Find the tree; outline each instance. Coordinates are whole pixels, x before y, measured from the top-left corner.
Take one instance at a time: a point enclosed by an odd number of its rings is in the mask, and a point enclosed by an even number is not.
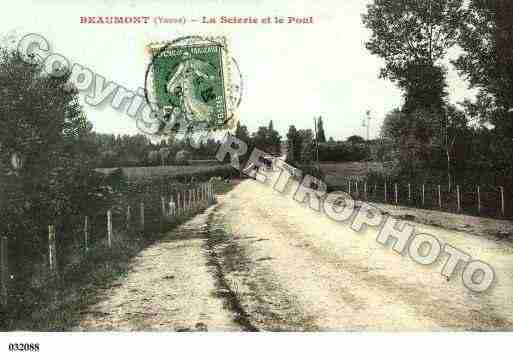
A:
[[[77,213],[87,213],[101,201],[98,196],[100,183],[92,170],[92,162],[95,151],[91,124],[87,120],[78,101],[78,92],[69,82],[69,72],[58,77],[45,73],[41,64],[32,64],[25,62],[19,53],[0,49],[0,120],[2,124],[0,131],[0,228],[0,234],[13,239],[9,244],[16,246],[15,253],[23,253],[25,258],[35,258],[39,255],[42,243],[40,234],[51,223],[58,225],[69,223],[67,219]],[[12,154],[17,154],[22,160],[23,166],[14,172],[11,162]],[[26,260],[15,261],[21,266],[30,262]]]
[[[406,118],[400,109],[396,108],[386,114],[381,127],[380,133],[380,137],[386,140],[390,140],[397,143],[401,135],[401,131],[406,127]]]
[[[325,143],[326,141],[326,137],[325,132],[323,126],[323,121],[321,116],[319,116],[319,118],[317,122],[317,139],[316,139],[318,143]]]
[[[271,153],[280,154],[281,152],[281,136],[278,131],[275,130],[273,125],[273,121],[271,120],[269,124],[269,129],[268,127],[269,132],[268,137],[269,135],[269,150]]]
[[[439,141],[440,132],[439,130],[444,120],[444,116],[439,113],[435,113],[426,108],[420,108],[410,113],[406,113],[396,108],[386,115],[381,128],[381,138],[392,141],[393,143],[397,144],[401,141],[401,137],[406,134],[418,136],[421,142],[434,142]]]
[[[176,155],[175,160],[177,164],[188,164],[188,162],[191,156],[190,152],[186,150],[180,150]]]
[[[161,165],[163,166],[165,165],[168,158],[170,154],[171,153],[169,148],[165,147],[161,147],[159,151],[159,156],[161,161]]]
[[[510,138],[513,137],[513,32],[510,21],[513,17],[513,2],[505,0],[485,1],[472,0],[465,12],[465,20],[461,26],[461,32],[458,42],[464,53],[453,63],[459,71],[470,83],[470,87],[479,89],[475,102],[466,101],[466,106],[468,113],[482,124],[490,123],[496,128],[498,133]]]
[[[357,135],[353,135],[347,138],[347,142],[351,143],[353,145],[357,144],[361,144],[365,143],[365,139],[362,137]]]
[[[237,138],[245,143],[249,146],[250,142],[250,137],[249,132],[246,126],[245,125],[241,125],[238,121],[235,133],[235,135]]]
[[[266,152],[271,153],[281,153],[281,137],[277,131],[273,127],[272,120],[268,127],[260,126],[257,131],[258,132],[253,133],[251,140],[253,145],[257,148]]]
[[[424,171],[428,166],[433,155],[434,144],[434,138],[440,134],[439,130],[441,125],[439,114],[426,109],[420,108],[411,113],[401,115],[401,122],[405,124],[399,133],[399,137],[395,141],[395,147],[398,151],[398,160],[396,164],[399,166],[399,171],[405,173],[410,177],[414,177],[420,172]]]
[[[300,139],[300,155],[299,159],[300,163],[305,164],[311,164],[314,158],[314,137],[313,133],[311,129],[304,130],[298,130],[298,136]]]
[[[262,126],[260,126],[256,132],[252,134],[252,141],[255,147],[263,151],[269,152],[269,149],[271,144],[270,139],[270,135],[268,127]]]
[[[447,162],[447,170],[448,190],[451,190],[453,181],[452,178],[452,162],[454,147],[458,136],[462,136],[467,129],[467,118],[464,112],[458,109],[454,106],[447,106],[444,118],[444,122],[441,127],[440,140],[440,145],[444,150]]]
[[[409,113],[418,106],[442,108],[441,103],[445,93],[445,70],[441,67],[440,62],[445,56],[448,49],[455,45],[457,40],[459,25],[463,19],[462,0],[428,0],[424,1],[412,0],[395,1],[391,0],[376,0],[371,4],[367,5],[367,13],[362,16],[364,25],[371,31],[371,39],[364,44],[370,52],[384,59],[386,65],[380,72],[380,77],[390,79],[405,91],[406,107]]]
[[[301,155],[301,139],[297,130],[295,126],[291,125],[287,134],[287,148],[288,146],[287,153],[286,162],[293,164],[300,161]]]

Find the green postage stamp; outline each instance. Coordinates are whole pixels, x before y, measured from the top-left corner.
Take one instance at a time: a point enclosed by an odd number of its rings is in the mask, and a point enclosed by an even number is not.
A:
[[[181,44],[174,44],[170,45],[165,43],[149,45],[152,57],[152,84],[151,88],[155,102],[164,110],[165,117],[169,123],[175,123],[179,119],[186,122],[188,130],[198,128],[213,130],[230,127],[233,119],[233,97],[230,79],[230,70],[228,54],[224,38],[216,38],[216,40],[187,41]]]

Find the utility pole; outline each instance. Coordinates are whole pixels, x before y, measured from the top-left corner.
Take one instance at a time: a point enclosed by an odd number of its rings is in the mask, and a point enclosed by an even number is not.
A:
[[[314,132],[316,151],[316,160],[318,169],[320,170],[319,155],[318,135],[318,130],[317,126],[318,124],[317,119],[318,118],[314,117]]]

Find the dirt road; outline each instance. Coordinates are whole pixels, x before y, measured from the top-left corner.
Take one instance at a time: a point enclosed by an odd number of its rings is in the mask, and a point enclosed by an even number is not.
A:
[[[141,252],[132,264],[128,275],[102,294],[105,299],[87,311],[76,330],[81,331],[85,330],[146,331],[205,331],[209,330],[236,331],[247,329],[239,324],[240,320],[237,316],[237,309],[233,309],[225,295],[228,291],[219,283],[214,265],[210,263],[210,256],[206,247],[207,233],[206,221],[211,208],[169,233],[160,241]]]
[[[246,180],[237,185],[231,192],[219,198],[218,204],[167,235],[164,240],[143,251],[134,263],[128,276],[104,294],[106,299],[91,309],[83,319],[78,330],[273,330],[277,331],[376,330],[513,330],[513,246],[506,242],[494,241],[468,233],[446,230],[425,225],[414,224],[419,231],[436,235],[440,240],[491,264],[496,272],[496,285],[484,294],[471,293],[461,282],[461,269],[448,281],[440,274],[441,262],[426,267],[415,263],[407,256],[400,256],[391,249],[376,242],[377,231],[372,229],[359,233],[352,231],[347,224],[337,223],[252,180]]]
[[[488,292],[478,295],[463,287],[460,270],[448,281],[440,274],[441,262],[425,267],[415,263],[407,256],[402,256],[376,242],[377,230],[369,230],[361,234],[352,231],[347,224],[340,224],[299,204],[289,197],[283,197],[268,187],[247,179],[225,197],[211,215],[211,225],[217,228],[218,233],[224,232],[224,239],[215,247],[227,282],[255,326],[265,330],[513,330],[513,247],[509,243],[493,241],[470,234],[415,224],[420,232],[435,234],[440,240],[491,264],[496,272],[496,285]]]

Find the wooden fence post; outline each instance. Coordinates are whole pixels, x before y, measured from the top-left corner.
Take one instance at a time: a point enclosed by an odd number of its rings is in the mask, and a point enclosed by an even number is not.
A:
[[[161,198],[161,204],[162,216],[166,216],[166,210],[165,199],[162,195]]]
[[[501,203],[501,210],[502,216],[505,216],[505,204],[504,191],[504,187],[502,186],[500,186]]]
[[[460,212],[461,210],[461,203],[460,190],[460,186],[458,185],[456,186],[457,194],[457,212]]]
[[[87,252],[89,249],[88,245],[89,241],[89,217],[87,216],[85,216],[84,225],[84,239],[85,251]]]
[[[0,236],[0,267],[1,275],[0,279],[1,283],[1,289],[2,305],[5,307],[8,303],[8,277],[9,279],[8,272],[8,249],[7,238],[4,236]]]
[[[355,181],[355,196],[358,196],[359,197],[358,182],[359,181]]]
[[[394,184],[395,196],[395,202],[397,206],[398,203],[398,187],[397,183]]]
[[[480,191],[480,187],[478,184],[477,189],[477,194],[478,210],[478,214],[482,213],[481,212],[481,198]]]
[[[365,180],[364,185],[364,195],[366,200],[368,199],[367,190],[367,183]]]
[[[108,248],[112,248],[112,211],[109,209],[107,212],[107,240]]]
[[[177,213],[179,216],[181,212],[180,201],[180,192],[177,192]]]
[[[374,184],[374,188],[373,197],[376,198],[377,198],[377,183]]]
[[[441,193],[441,185],[438,185],[438,200],[440,210],[442,208]]]
[[[387,203],[387,183],[385,180],[384,187],[384,202]]]
[[[349,180],[348,183],[348,194],[351,195],[351,180]]]
[[[140,205],[140,221],[141,229],[144,230],[145,224],[144,204],[144,202],[141,202]]]
[[[408,202],[411,202],[411,185],[412,184],[408,183]]]
[[[422,187],[422,204],[424,207],[425,203],[425,185],[423,182]]]
[[[57,268],[56,237],[55,226],[53,225],[49,225],[48,228],[48,236],[49,252],[48,250],[49,262],[50,271],[53,275],[57,273]]]
[[[130,229],[131,215],[131,208],[128,204],[127,208],[126,217],[126,229],[128,230]]]

